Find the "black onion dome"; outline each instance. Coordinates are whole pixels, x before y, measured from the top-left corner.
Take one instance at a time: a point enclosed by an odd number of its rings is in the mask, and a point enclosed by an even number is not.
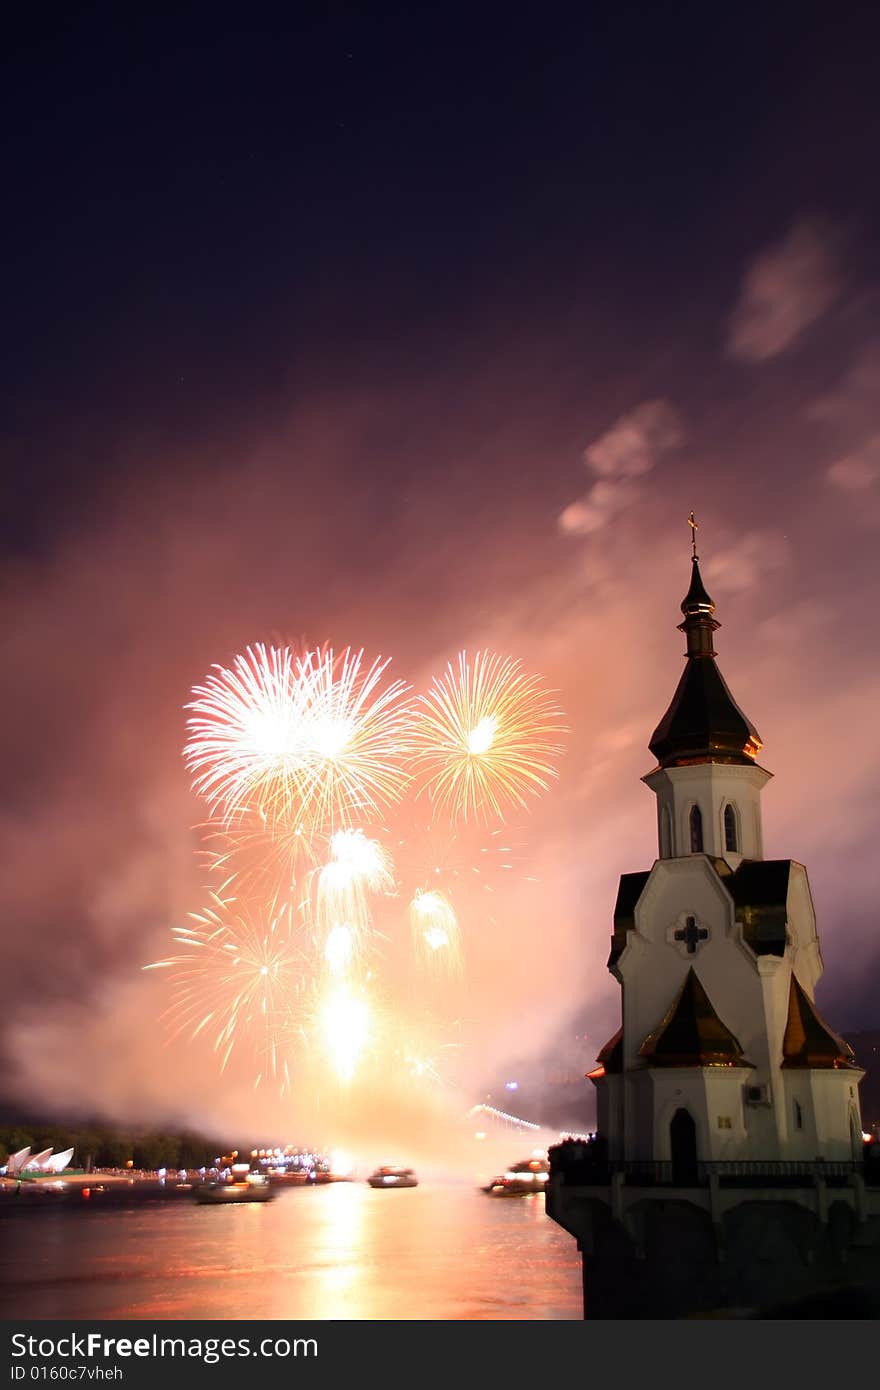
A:
[[[702,582],[698,561],[694,556],[690,588],[680,607],[685,616],[680,628],[687,636],[687,656],[686,665],[671,703],[650,740],[649,747],[662,768],[705,762],[753,764],[762,743],[756,729],[737,705],[716,664],[713,635],[720,625],[714,618],[715,605]]]

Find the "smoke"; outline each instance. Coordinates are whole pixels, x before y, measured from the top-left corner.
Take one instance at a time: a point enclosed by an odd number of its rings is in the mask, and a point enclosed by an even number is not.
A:
[[[619,996],[605,964],[617,875],[650,866],[656,853],[654,803],[639,779],[650,767],[646,743],[677,682],[682,656],[677,607],[688,581],[687,512],[693,504],[694,466],[670,452],[679,435],[672,406],[656,447],[671,454],[663,473],[602,453],[602,478],[641,489],[614,526],[559,539],[556,520],[565,483],[548,489],[529,442],[551,425],[525,400],[490,437],[479,428],[487,399],[506,399],[497,380],[463,400],[455,422],[446,426],[430,390],[300,406],[271,439],[230,443],[225,452],[118,464],[126,485],[96,503],[92,517],[4,574],[2,617],[10,684],[3,738],[2,877],[6,887],[2,1011],[14,1090],[31,1105],[75,1107],[118,1120],[162,1120],[361,1145],[382,1158],[416,1132],[438,1147],[511,1057],[531,1057],[547,1075],[588,1019],[583,1069],[618,1024]],[[204,876],[193,853],[202,808],[190,793],[180,753],[188,691],[208,670],[253,642],[280,638],[360,647],[393,658],[391,672],[422,687],[461,647],[493,649],[519,658],[557,693],[572,730],[558,785],[517,824],[517,871],[460,912],[466,978],[438,1002],[449,1027],[440,1083],[414,1087],[374,1073],[367,1084],[330,1092],[305,1058],[281,1097],[234,1058],[222,1077],[208,1038],[167,1043],[165,979],[140,967],[169,953],[169,928],[203,905]],[[785,484],[761,475],[740,440],[717,451],[718,468],[699,475],[702,554],[716,557],[720,663],[735,695],[763,734],[767,766],[777,774],[764,797],[766,853],[807,859],[828,974],[822,1006],[837,1027],[865,1026],[874,1016],[877,960],[870,923],[877,657],[854,637],[853,576],[863,612],[876,600],[876,575],[857,549],[841,567],[827,551],[825,503],[804,491],[795,508]],[[381,921],[390,986],[405,989],[406,904],[390,899]],[[756,528],[749,503],[730,511],[733,467],[741,489],[759,491],[766,520]],[[389,457],[370,441],[391,416],[401,442]],[[837,506],[858,505],[854,491],[837,488]],[[583,1083],[584,1128],[591,1118],[591,1088]],[[844,964],[859,954],[865,967],[857,976]],[[481,446],[462,453],[469,433]]]

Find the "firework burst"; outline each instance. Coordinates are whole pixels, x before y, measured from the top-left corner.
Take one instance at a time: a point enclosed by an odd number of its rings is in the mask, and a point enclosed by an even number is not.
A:
[[[369,894],[393,894],[395,887],[391,857],[378,840],[369,839],[361,829],[345,829],[334,833],[329,843],[330,858],[317,875],[317,927],[319,940],[324,943],[325,957],[335,973],[340,973],[363,952],[370,933],[372,922]]]
[[[194,775],[193,788],[227,824],[257,808],[270,820],[296,806],[307,752],[303,736],[306,708],[305,693],[297,677],[296,661],[291,650],[258,644],[235,658],[231,668],[215,666],[203,685],[194,687],[188,722],[189,735],[184,754],[189,771]]]
[[[465,651],[459,654],[457,669],[450,663],[442,678],[435,679],[428,694],[420,697],[411,740],[414,770],[421,792],[428,796],[436,814],[447,813],[453,821],[503,819],[511,807],[526,808],[529,797],[542,793],[557,774],[554,760],[562,753],[561,737],[564,731],[560,709],[537,677],[528,675],[518,661],[479,651],[471,662]]]
[[[375,814],[400,797],[408,779],[400,761],[410,714],[402,702],[407,687],[402,681],[381,685],[388,662],[378,659],[366,667],[362,652],[322,650],[296,657],[290,648],[257,645],[235,658],[231,668],[216,667],[203,686],[194,687],[185,757],[195,791],[208,801],[212,814],[229,826],[256,814],[267,826],[312,832],[348,825],[366,813]]]
[[[373,1009],[364,986],[356,987],[344,982],[333,982],[321,995],[317,1011],[317,1030],[324,1055],[338,1081],[345,1085],[352,1082],[367,1049],[374,1039],[376,1026]]]
[[[386,1049],[388,1069],[407,1084],[420,1090],[428,1086],[444,1086],[449,1084],[451,1067],[461,1050],[459,1022],[450,1025],[424,1009],[413,1016],[397,1015],[389,1025]]]
[[[438,888],[454,899],[460,896],[471,900],[476,893],[495,894],[505,879],[516,876],[524,880],[529,876],[522,873],[524,842],[520,831],[507,826],[476,834],[468,827],[464,833],[434,820],[422,820],[415,823],[395,840],[395,859],[401,884],[408,890]]]
[[[402,701],[409,687],[401,680],[382,687],[381,682],[389,662],[378,659],[365,668],[362,651],[354,654],[349,648],[336,656],[331,648],[309,653],[299,664],[300,681],[306,691],[308,763],[301,791],[302,802],[308,809],[308,823],[313,831],[350,827],[354,821],[380,818],[385,808],[399,800],[410,779],[401,762],[407,748],[412,710]]]
[[[409,906],[410,923],[414,950],[420,965],[433,975],[453,977],[461,974],[463,967],[460,932],[455,912],[449,900],[438,890],[423,892],[417,890]]]
[[[560,713],[548,691],[516,661],[478,652],[471,661],[464,651],[416,704],[405,699],[409,686],[387,678],[387,660],[365,661],[363,652],[326,647],[300,654],[290,647],[256,644],[226,667],[216,666],[192,694],[184,755],[196,790],[210,807],[200,851],[214,889],[208,908],[174,933],[175,953],[147,968],[168,970],[175,1032],[211,1037],[223,1072],[234,1052],[257,1058],[257,1081],[272,1077],[288,1088],[293,1057],[343,1086],[391,1073],[411,1084],[436,1083],[451,1047],[430,1028],[407,1022],[404,1001],[391,1009],[374,974],[380,897],[407,903],[412,944],[423,978],[414,994],[438,997],[438,984],[457,980],[464,970],[459,915],[475,908],[476,893],[493,892],[518,859],[516,832],[488,825],[549,786],[563,730]],[[396,805],[411,784],[431,805],[402,835]],[[369,828],[399,821],[381,833],[395,848],[399,879],[390,853]],[[468,820],[487,823],[478,834]]]
[[[265,1077],[280,1081],[284,1090],[290,1083],[288,1052],[302,1029],[301,1013],[307,985],[307,959],[300,947],[292,911],[265,918],[244,910],[238,904],[212,895],[212,905],[199,914],[190,914],[193,925],[173,929],[177,954],[143,968],[172,970],[172,1002],[167,1015],[174,1021],[173,1038],[188,1030],[191,1039],[210,1031],[224,1071],[236,1045],[257,1058],[259,1069],[255,1085]]]
[[[301,826],[278,826],[273,829],[258,816],[231,827],[220,821],[210,821],[198,828],[203,842],[197,852],[207,871],[219,897],[254,898],[270,903],[298,903],[302,913],[308,910],[307,889],[309,877],[317,865],[315,843]]]

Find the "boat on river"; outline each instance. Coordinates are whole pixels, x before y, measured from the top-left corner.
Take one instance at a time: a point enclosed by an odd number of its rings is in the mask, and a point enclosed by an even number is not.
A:
[[[372,1188],[381,1189],[414,1187],[418,1185],[418,1179],[413,1169],[393,1166],[384,1166],[376,1169],[366,1180]]]
[[[515,1164],[503,1174],[493,1179],[482,1191],[494,1197],[512,1197],[533,1195],[543,1190],[549,1178],[549,1164],[546,1158],[532,1158]]]
[[[250,1174],[245,1177],[227,1181],[208,1182],[196,1189],[196,1201],[201,1204],[232,1204],[254,1202],[264,1202],[272,1199],[275,1195],[268,1179],[260,1174]]]

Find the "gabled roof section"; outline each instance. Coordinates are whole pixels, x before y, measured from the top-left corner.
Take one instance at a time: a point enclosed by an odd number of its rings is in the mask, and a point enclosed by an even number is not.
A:
[[[653,1067],[719,1066],[730,1067],[750,1067],[754,1065],[745,1059],[739,1041],[720,1019],[692,966],[682,987],[660,1026],[645,1039],[640,1049],[640,1055]]]
[[[815,1006],[792,972],[790,987],[788,1018],[783,1041],[783,1068],[800,1068],[839,1069],[853,1065],[854,1055],[852,1048],[823,1022]]]
[[[634,913],[638,901],[650,875],[651,870],[621,875],[614,912],[611,949],[607,964],[608,969],[612,970],[626,945],[627,932],[635,928]]]

